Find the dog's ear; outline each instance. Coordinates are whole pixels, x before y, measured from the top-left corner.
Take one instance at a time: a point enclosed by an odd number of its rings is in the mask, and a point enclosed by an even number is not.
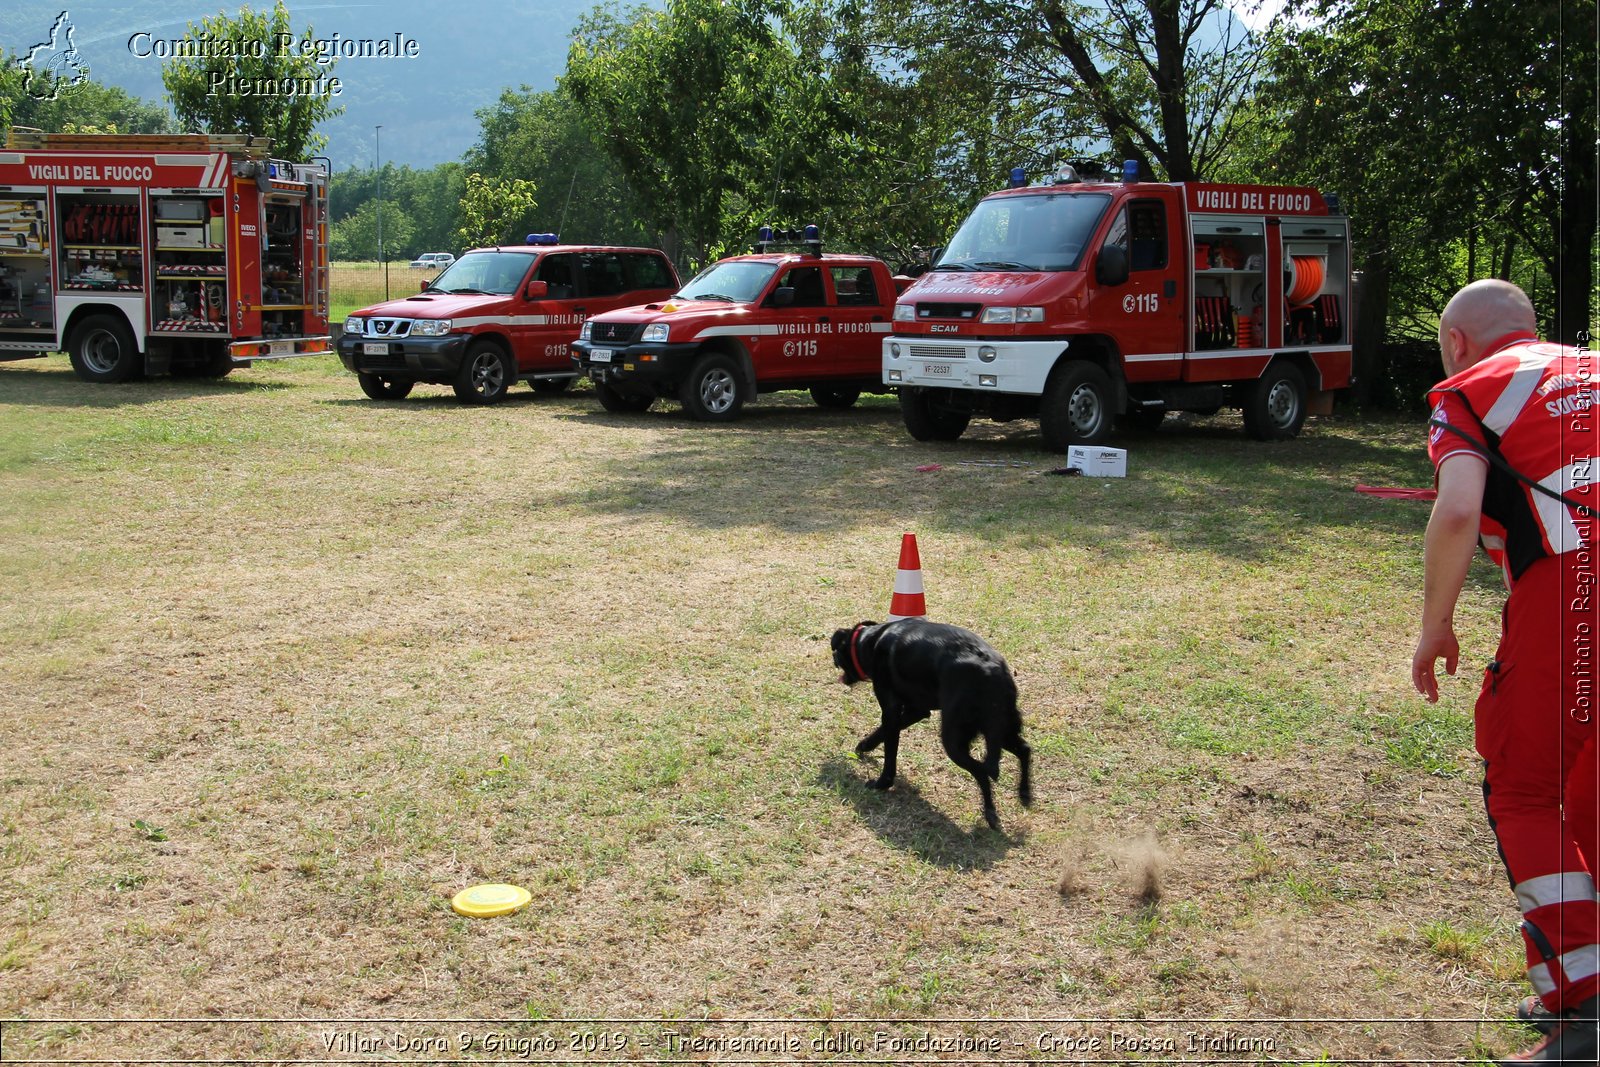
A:
[[[831,647],[834,654],[836,655],[843,651],[848,645],[852,631],[850,628],[841,628],[834,631],[831,638]]]

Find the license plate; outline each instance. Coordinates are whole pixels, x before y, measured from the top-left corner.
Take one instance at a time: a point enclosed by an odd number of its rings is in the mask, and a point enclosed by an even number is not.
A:
[[[613,354],[612,350],[604,349],[591,349],[589,354],[591,362],[602,363],[608,363],[612,362]]]
[[[369,343],[362,344],[362,353],[365,355],[387,355],[389,347],[387,343]]]
[[[950,376],[952,373],[952,364],[944,363],[924,363],[923,373],[927,376]]]

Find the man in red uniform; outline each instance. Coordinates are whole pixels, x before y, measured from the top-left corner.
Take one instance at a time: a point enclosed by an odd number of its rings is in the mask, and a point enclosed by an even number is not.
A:
[[[1597,649],[1600,633],[1600,589],[1596,589],[1600,459],[1600,365],[1592,353],[1537,341],[1534,308],[1520,288],[1500,281],[1479,281],[1459,291],[1441,315],[1439,339],[1446,379],[1431,391],[1430,455],[1436,467],[1438,496],[1425,537],[1425,598],[1421,630],[1412,665],[1413,684],[1430,701],[1437,701],[1436,660],[1453,675],[1460,655],[1452,617],[1477,542],[1503,568],[1510,593],[1502,615],[1502,637],[1475,707],[1475,745],[1485,761],[1484,795],[1488,816],[1521,909],[1530,983],[1547,1011],[1545,1040],[1503,1063],[1598,1063],[1600,1053],[1600,914],[1594,876],[1600,858],[1600,754],[1596,750]]]

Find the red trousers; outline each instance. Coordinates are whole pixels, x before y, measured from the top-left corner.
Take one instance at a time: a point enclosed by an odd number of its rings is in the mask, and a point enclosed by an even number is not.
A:
[[[1575,1006],[1600,991],[1600,913],[1594,876],[1600,865],[1600,755],[1596,742],[1596,718],[1600,716],[1600,589],[1595,582],[1600,550],[1586,549],[1536,561],[1518,579],[1505,606],[1501,641],[1476,705],[1476,745],[1486,762],[1484,792],[1489,818],[1522,912],[1530,982],[1547,1007],[1556,1011]]]

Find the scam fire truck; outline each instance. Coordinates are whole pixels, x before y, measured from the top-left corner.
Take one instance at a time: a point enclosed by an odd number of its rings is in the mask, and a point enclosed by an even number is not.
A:
[[[266,139],[216,135],[60,135],[13,129],[0,158],[0,358],[20,360],[65,350],[78,377],[90,382],[119,382],[163,372],[219,377],[252,362],[328,352],[327,165],[272,159]]]
[[[1169,411],[1213,412],[1224,406],[1241,407],[1247,433],[1264,440],[1295,437],[1308,413],[1330,413],[1334,391],[1350,385],[1352,360],[1348,221],[1314,188],[1226,184],[1141,182],[1130,160],[1120,181],[1082,181],[1070,166],[1035,187],[1014,170],[1010,187],[980,201],[932,268],[904,292],[894,310],[894,331],[881,346],[884,383],[897,387],[906,428],[917,440],[955,440],[975,415],[999,421],[1038,416],[1045,444],[1054,451],[1104,441],[1119,418],[1150,429]]]
[[[802,231],[777,232],[763,226],[755,254],[725,258],[706,268],[668,300],[597,316],[586,323],[573,351],[578,372],[592,380],[601,405],[610,412],[642,412],[658,397],[677,396],[690,417],[703,421],[733,421],[747,401],[762,392],[807,388],[819,407],[849,408],[863,391],[881,392],[880,340],[891,328],[892,302],[900,286],[882,261],[869,256],[823,253],[818,227],[808,226]],[[798,244],[802,251],[773,252],[779,244]]]

